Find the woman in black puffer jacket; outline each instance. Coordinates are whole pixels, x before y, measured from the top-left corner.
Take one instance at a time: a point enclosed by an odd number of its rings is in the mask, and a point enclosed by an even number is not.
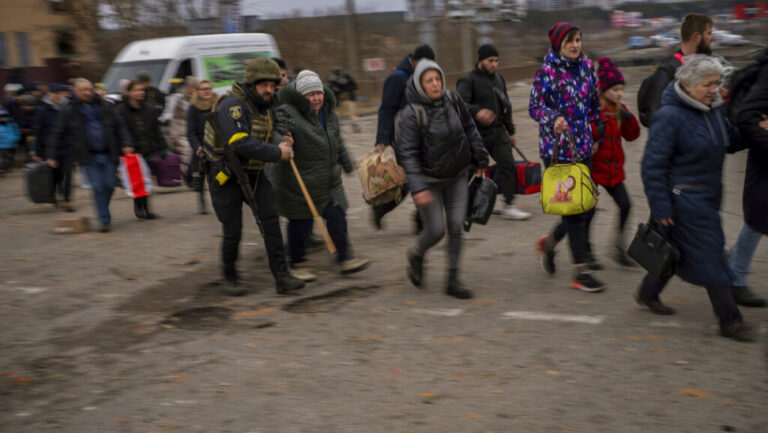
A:
[[[406,173],[414,202],[418,208],[423,225],[415,246],[406,253],[409,264],[408,275],[413,285],[420,286],[423,278],[423,258],[426,251],[440,241],[446,231],[446,214],[449,237],[449,276],[446,289],[448,295],[463,299],[472,298],[472,292],[459,282],[457,273],[462,242],[462,226],[466,213],[468,197],[467,171],[470,165],[480,168],[488,167],[489,157],[470,114],[459,96],[446,92],[444,72],[436,63],[426,59],[421,59],[406,87],[407,106],[403,109],[398,140],[398,157]],[[420,122],[419,117],[426,113],[426,122]]]

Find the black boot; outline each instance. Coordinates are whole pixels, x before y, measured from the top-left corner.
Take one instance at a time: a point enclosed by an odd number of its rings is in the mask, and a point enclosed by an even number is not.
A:
[[[458,276],[457,270],[449,270],[449,276],[447,285],[446,290],[447,295],[455,297],[459,299],[469,299],[473,297],[472,291],[468,289],[459,281]]]
[[[145,219],[146,217],[142,203],[142,198],[135,198],[133,199],[134,203],[134,212],[136,217],[140,219]]]
[[[720,326],[720,335],[724,337],[733,339],[742,342],[753,342],[756,338],[756,330],[749,324],[741,319],[737,319],[729,322],[721,323]]]
[[[731,292],[735,301],[739,305],[749,307],[754,307],[761,308],[766,306],[766,300],[760,297],[755,293],[747,286],[737,286],[733,285],[731,288]]]
[[[289,272],[285,271],[286,272],[275,275],[276,285],[276,292],[279,294],[287,294],[294,291],[301,289],[305,286],[305,282],[292,276],[291,276]]]
[[[144,216],[145,219],[155,219],[157,216],[149,211],[148,206],[148,196],[145,196],[141,198]]]
[[[247,292],[243,287],[239,285],[239,280],[237,272],[235,266],[224,266],[224,275],[225,279],[224,288],[224,292],[229,296],[244,296]]]
[[[423,256],[419,256],[413,248],[412,248],[407,251],[407,255],[408,267],[407,274],[409,278],[413,285],[417,287],[421,286],[423,279]]]
[[[640,291],[638,290],[635,294],[635,299],[638,304],[639,305],[647,307],[650,311],[656,314],[663,315],[672,315],[676,313],[676,310],[664,304],[658,299],[644,298],[640,296]]]

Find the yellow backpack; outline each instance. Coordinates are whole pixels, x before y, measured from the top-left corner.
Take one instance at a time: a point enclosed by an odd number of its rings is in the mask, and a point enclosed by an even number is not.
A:
[[[567,132],[574,160],[569,163],[554,163],[547,168],[543,174],[540,198],[543,212],[555,215],[572,215],[584,213],[594,208],[598,200],[598,193],[597,186],[591,177],[589,168],[584,164],[575,162],[576,151],[570,129]],[[559,151],[557,142],[553,149],[552,162],[556,161]]]

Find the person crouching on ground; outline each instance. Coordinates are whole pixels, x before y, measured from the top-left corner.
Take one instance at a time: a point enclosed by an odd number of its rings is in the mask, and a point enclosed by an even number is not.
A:
[[[354,172],[354,167],[340,133],[338,117],[335,111],[336,101],[332,91],[325,87],[316,72],[305,70],[300,72],[294,84],[281,89],[278,96],[282,104],[276,112],[276,131],[282,135],[291,134],[293,138],[294,161],[312,200],[327,224],[327,229],[337,249],[337,260],[343,274],[361,271],[369,265],[369,260],[353,257],[349,242],[346,212],[348,205],[341,179],[341,168],[347,173]],[[307,270],[299,271],[306,259],[305,246],[313,225],[313,216],[289,161],[282,161],[271,168],[270,177],[273,181],[278,210],[281,215],[289,219],[288,229],[289,255],[294,274],[297,278],[309,280],[315,277]]]
[[[733,276],[728,267],[724,253],[725,242],[719,211],[722,198],[722,169],[726,151],[741,144],[734,127],[728,125],[722,109],[723,102],[718,90],[723,68],[717,60],[705,55],[689,55],[675,74],[676,80],[667,87],[662,96],[662,106],[653,116],[641,168],[642,178],[652,217],[680,251],[680,258],[676,264],[676,274],[689,283],[705,287],[720,323],[720,332],[722,336],[740,341],[753,341],[755,330],[744,321],[731,292]],[[647,273],[636,295],[637,302],[657,314],[673,314],[674,310],[661,302],[659,296],[670,279],[659,280]]]
[[[403,111],[401,123],[401,138],[398,149],[399,159],[406,173],[413,200],[417,207],[424,228],[418,235],[415,246],[407,251],[409,280],[417,287],[422,285],[424,256],[428,250],[442,239],[446,230],[446,216],[449,238],[449,274],[446,286],[446,294],[462,299],[471,298],[474,294],[459,281],[458,271],[462,240],[462,224],[466,215],[468,196],[468,169],[471,164],[479,169],[488,167],[489,156],[482,139],[463,100],[457,94],[446,92],[444,73],[438,64],[428,59],[421,59],[406,87],[407,104]],[[415,110],[425,110],[427,125],[419,125],[419,115]]]
[[[631,203],[624,183],[625,175],[624,169],[625,155],[622,146],[622,137],[628,141],[636,140],[640,134],[640,128],[637,119],[622,102],[625,81],[620,71],[607,57],[599,58],[598,79],[601,111],[599,121],[591,124],[593,138],[592,175],[594,181],[605,188],[619,207],[619,218],[614,248],[614,258],[621,266],[634,266],[633,262],[626,256],[625,227],[631,208]]]

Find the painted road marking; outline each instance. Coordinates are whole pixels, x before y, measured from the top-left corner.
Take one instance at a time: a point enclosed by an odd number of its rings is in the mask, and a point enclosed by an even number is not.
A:
[[[465,311],[459,307],[455,309],[436,309],[432,310],[424,309],[411,309],[412,312],[423,314],[434,315],[438,316],[455,317],[459,316]]]
[[[598,325],[604,321],[604,316],[569,315],[563,314],[542,313],[526,311],[512,311],[503,313],[503,318],[508,319],[536,320],[543,321],[570,322],[590,324]]]

